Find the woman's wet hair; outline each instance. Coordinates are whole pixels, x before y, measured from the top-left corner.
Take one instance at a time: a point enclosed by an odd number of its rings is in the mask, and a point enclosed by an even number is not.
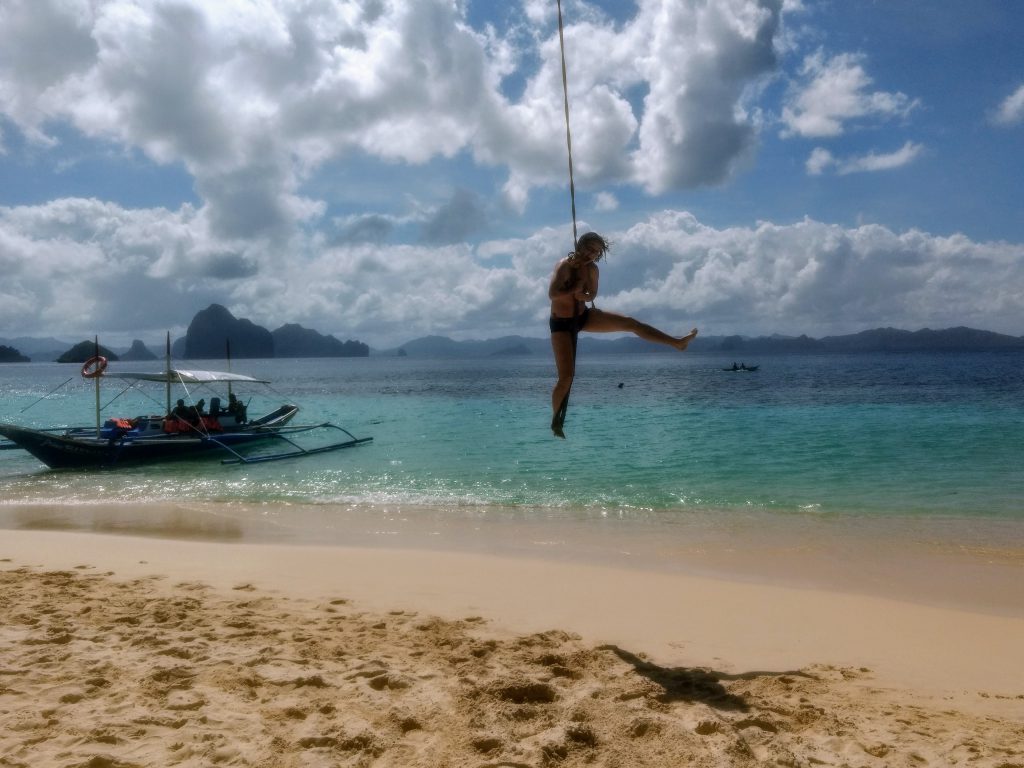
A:
[[[598,261],[603,258],[610,248],[610,243],[598,233],[590,231],[585,233],[578,238],[577,243],[577,250],[582,250],[584,247],[597,245],[600,250],[599,254],[593,261]]]

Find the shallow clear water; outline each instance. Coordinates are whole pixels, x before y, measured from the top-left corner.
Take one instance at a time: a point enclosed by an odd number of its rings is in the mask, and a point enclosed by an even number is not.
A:
[[[21,451],[0,451],[0,494],[5,504],[86,504],[115,501],[278,502],[318,505],[413,505],[446,511],[501,507],[520,515],[663,517],[704,510],[724,514],[755,510],[784,514],[941,516],[1024,519],[1022,354],[783,356],[745,361],[762,367],[755,373],[722,372],[733,360],[715,356],[656,354],[581,358],[566,426],[568,441],[553,439],[548,428],[551,360],[526,357],[456,361],[429,361],[401,358],[235,361],[234,370],[272,379],[275,392],[254,395],[249,414],[265,413],[286,400],[302,405],[302,422],[333,421],[374,442],[366,446],[304,459],[233,468],[209,460],[105,471],[49,471]],[[92,385],[79,379],[77,366],[37,363],[0,366],[0,420],[35,426],[91,423],[94,400]],[[157,385],[148,400],[135,391],[119,397],[104,409],[104,417],[160,412],[165,392]],[[100,399],[105,405],[121,391],[114,381],[106,381]],[[49,398],[22,411],[70,376],[71,382]],[[114,364],[122,370],[140,368],[139,364]],[[191,366],[223,369],[221,362]]]

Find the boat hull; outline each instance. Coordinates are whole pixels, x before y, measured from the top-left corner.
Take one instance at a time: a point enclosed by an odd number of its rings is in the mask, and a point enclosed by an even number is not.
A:
[[[164,434],[149,436],[134,436],[130,431],[115,438],[97,437],[94,430],[78,428],[61,433],[38,430],[0,423],[0,434],[50,467],[60,469],[110,467],[203,457],[214,452],[226,453],[236,448],[277,439],[277,429],[287,423],[298,410],[295,406],[286,406],[270,416],[237,430],[206,435],[191,434]]]

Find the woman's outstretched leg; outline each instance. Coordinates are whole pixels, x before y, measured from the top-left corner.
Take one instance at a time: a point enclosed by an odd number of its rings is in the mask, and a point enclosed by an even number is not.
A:
[[[674,337],[652,326],[627,316],[592,308],[589,313],[583,330],[589,332],[630,332],[645,340],[669,346],[681,351],[686,349],[689,344],[698,334],[698,330],[694,328],[686,335],[679,337]]]

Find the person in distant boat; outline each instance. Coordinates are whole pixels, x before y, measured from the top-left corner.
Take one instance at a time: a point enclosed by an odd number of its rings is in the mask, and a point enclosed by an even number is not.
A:
[[[233,393],[229,393],[229,403],[227,409],[227,414],[234,416],[237,424],[244,424],[247,420],[246,406]]]
[[[172,416],[183,421],[188,421],[190,420],[192,412],[190,407],[186,406],[183,399],[178,399],[175,407],[172,411]]]
[[[610,332],[630,332],[645,340],[670,346],[680,351],[685,350],[699,331],[695,328],[682,337],[673,337],[654,327],[627,316],[598,309],[592,304],[598,294],[599,274],[597,263],[609,250],[609,243],[596,232],[588,232],[579,237],[576,249],[556,265],[549,284],[549,296],[551,307],[549,325],[558,378],[552,392],[552,404],[553,414],[552,429],[556,436],[563,437],[559,413],[573,381],[575,364],[575,339],[580,331],[601,333]]]
[[[190,413],[187,420],[194,425],[200,424],[204,413],[205,399],[201,399],[193,406],[189,408]]]

